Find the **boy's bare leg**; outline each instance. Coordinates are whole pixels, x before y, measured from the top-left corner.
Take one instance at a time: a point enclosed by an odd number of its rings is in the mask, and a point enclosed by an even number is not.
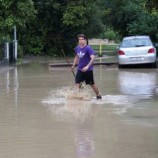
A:
[[[80,90],[78,89],[83,89],[82,81],[79,85],[78,83],[74,86],[76,86],[76,90],[77,89]]]
[[[99,90],[95,84],[91,85],[90,85],[94,91],[96,95],[97,96],[101,95],[100,94]]]

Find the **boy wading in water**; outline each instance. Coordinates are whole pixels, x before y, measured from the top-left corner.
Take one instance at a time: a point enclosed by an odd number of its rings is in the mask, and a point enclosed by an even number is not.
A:
[[[88,40],[84,34],[79,34],[78,37],[78,44],[75,48],[75,55],[76,53],[73,64],[71,68],[73,70],[76,64],[78,64],[77,73],[75,79],[75,83],[77,88],[80,89],[81,87],[81,83],[85,81],[85,83],[90,85],[94,91],[97,99],[102,99],[102,97],[96,85],[95,84],[93,74],[93,64],[95,57],[95,53],[93,49],[88,45]]]

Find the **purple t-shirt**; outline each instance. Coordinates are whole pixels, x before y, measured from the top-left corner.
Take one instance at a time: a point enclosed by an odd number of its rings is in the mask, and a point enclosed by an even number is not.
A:
[[[95,54],[94,50],[88,45],[86,45],[86,46],[82,48],[78,45],[75,49],[75,53],[77,54],[79,58],[78,67],[79,70],[82,70],[83,68],[84,67],[89,63],[91,59],[90,56]],[[90,65],[87,71],[92,71],[93,69],[93,65]]]

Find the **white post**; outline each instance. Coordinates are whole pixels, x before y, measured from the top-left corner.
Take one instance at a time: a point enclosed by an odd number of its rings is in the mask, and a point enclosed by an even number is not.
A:
[[[15,60],[17,60],[17,41],[18,40],[14,41],[14,45],[15,53]]]
[[[16,62],[17,59],[17,39],[16,30],[16,26],[14,26],[14,36],[13,47],[14,51],[13,49],[14,53],[14,58]]]
[[[9,60],[9,42],[6,42],[5,45],[5,56],[6,60],[10,61]]]

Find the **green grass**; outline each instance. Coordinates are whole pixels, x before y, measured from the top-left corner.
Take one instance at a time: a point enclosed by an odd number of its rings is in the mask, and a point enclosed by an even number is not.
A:
[[[100,57],[102,58],[96,58],[95,61],[98,62],[116,62],[117,60],[116,56],[111,56],[113,57],[105,58]]]
[[[102,50],[116,50],[116,49],[118,45],[101,45],[102,46]],[[100,50],[100,45],[92,45],[90,46],[95,50]]]

